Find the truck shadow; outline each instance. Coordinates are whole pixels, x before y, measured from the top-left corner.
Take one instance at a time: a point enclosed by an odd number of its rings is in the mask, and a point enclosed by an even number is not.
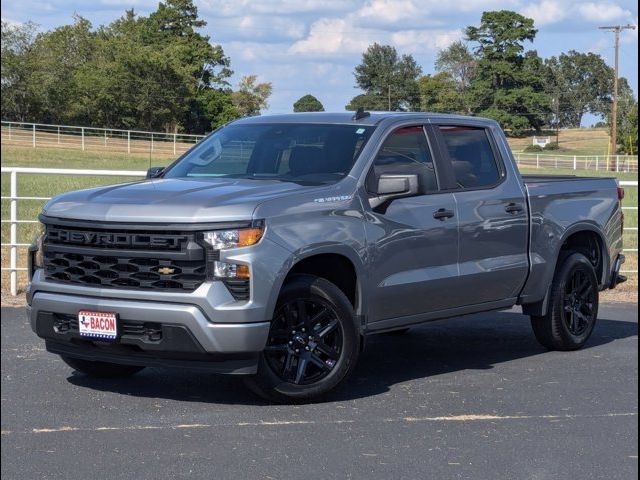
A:
[[[395,384],[469,370],[489,370],[500,364],[541,356],[537,364],[544,363],[546,356],[582,355],[580,352],[548,352],[538,344],[534,337],[527,317],[515,312],[495,312],[429,323],[416,327],[403,335],[377,335],[368,337],[365,350],[353,375],[345,385],[329,397],[327,401],[351,400],[386,393]],[[243,386],[237,377],[207,374],[202,372],[165,369],[148,369],[133,377],[124,379],[95,379],[75,373],[66,379],[76,386],[134,396],[160,398],[189,402],[254,405],[267,405]],[[638,324],[634,322],[600,319],[591,338],[583,351],[638,334]],[[516,374],[519,367],[525,374],[529,365],[522,363],[514,366],[510,373]]]

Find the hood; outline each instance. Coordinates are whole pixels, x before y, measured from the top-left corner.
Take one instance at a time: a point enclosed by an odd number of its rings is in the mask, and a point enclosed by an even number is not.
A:
[[[51,217],[112,222],[179,223],[191,223],[250,220],[257,205],[265,201],[305,189],[314,188],[289,182],[262,180],[211,178],[176,178],[174,179],[156,179],[71,192],[56,197],[48,202],[43,209],[44,214]]]

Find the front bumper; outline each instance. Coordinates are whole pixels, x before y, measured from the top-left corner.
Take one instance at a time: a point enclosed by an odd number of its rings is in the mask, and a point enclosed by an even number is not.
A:
[[[167,302],[115,299],[46,292],[39,291],[32,295],[28,313],[32,329],[45,340],[50,351],[85,359],[150,366],[182,366],[185,362],[224,373],[255,373],[257,364],[258,352],[262,351],[266,343],[270,322],[220,323],[211,322],[197,306]],[[128,324],[117,343],[88,340],[82,337],[72,328],[59,328],[76,318],[79,311],[85,309],[117,313],[121,326]],[[153,340],[159,335],[161,340]]]

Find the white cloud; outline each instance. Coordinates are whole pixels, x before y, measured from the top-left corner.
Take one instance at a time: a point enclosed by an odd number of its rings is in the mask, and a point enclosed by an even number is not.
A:
[[[23,25],[24,23],[25,22],[20,22],[15,20],[3,17],[2,16],[1,21],[11,27],[19,27]]]
[[[612,21],[629,19],[633,16],[630,11],[624,9],[617,4],[605,2],[589,2],[578,5],[577,10],[584,20],[592,22],[608,22]]]
[[[197,3],[202,10],[217,16],[236,16],[244,14],[273,15],[291,15],[315,13],[324,15],[337,12],[350,11],[358,3],[354,0],[243,0],[198,0]]]
[[[568,13],[567,5],[561,5],[557,0],[543,0],[539,3],[533,3],[525,6],[521,12],[526,17],[534,19],[535,25],[540,26],[559,22],[565,19]]]
[[[425,10],[420,10],[412,0],[372,0],[355,14],[365,20],[371,20],[375,22],[395,23],[401,20],[406,20],[421,16]]]
[[[456,41],[462,38],[463,34],[461,30],[454,30],[444,31],[436,30],[432,31],[426,30],[421,31],[412,30],[408,31],[397,32],[391,35],[392,43],[402,52],[415,54],[424,52],[424,50],[429,50],[433,51],[443,49],[447,47]]]
[[[363,29],[355,27],[343,19],[338,19],[322,18],[312,24],[309,34],[305,39],[297,41],[290,47],[289,52],[293,54],[298,54],[327,55],[334,54],[345,55],[362,52],[375,40],[376,32],[372,30]]]

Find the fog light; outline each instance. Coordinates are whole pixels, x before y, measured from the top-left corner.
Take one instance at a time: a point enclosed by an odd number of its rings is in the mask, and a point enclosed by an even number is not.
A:
[[[250,278],[250,273],[248,265],[242,265],[216,261],[214,263],[214,276],[218,278]]]

